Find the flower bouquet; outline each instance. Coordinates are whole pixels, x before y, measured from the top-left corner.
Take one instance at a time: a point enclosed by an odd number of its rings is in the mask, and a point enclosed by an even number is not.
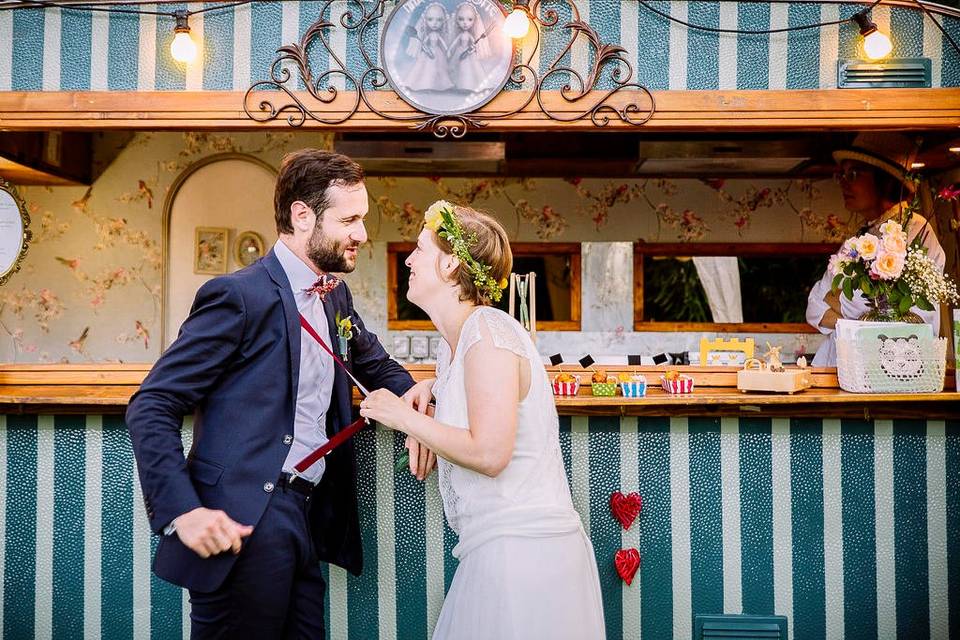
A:
[[[869,308],[858,320],[869,322],[924,324],[924,320],[910,309],[932,311],[935,304],[957,302],[957,287],[929,255],[921,234],[908,243],[906,222],[917,205],[915,200],[901,220],[889,219],[879,226],[879,237],[869,232],[849,239],[830,260],[829,269],[833,277],[832,288],[853,301],[856,289],[863,295]],[[936,392],[942,389],[945,366],[945,340],[936,338],[929,327],[911,329],[904,325],[881,328],[841,319],[837,321],[837,370],[840,387],[849,392],[898,393]]]
[[[858,288],[871,308],[859,319],[867,321],[895,321],[922,323],[921,318],[910,311],[913,307],[932,312],[935,303],[947,303],[958,300],[956,286],[927,254],[919,234],[909,245],[907,241],[906,223],[891,219],[881,224],[879,237],[868,232],[848,239],[837,253],[830,258],[828,269],[833,276],[832,288],[852,301]]]

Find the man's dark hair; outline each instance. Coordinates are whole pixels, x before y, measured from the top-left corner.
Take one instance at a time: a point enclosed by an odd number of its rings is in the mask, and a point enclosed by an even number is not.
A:
[[[277,231],[281,234],[293,234],[293,229],[290,219],[290,206],[297,201],[303,201],[320,217],[329,205],[327,191],[330,186],[352,186],[364,181],[365,175],[361,166],[347,156],[333,152],[315,149],[303,149],[285,155],[282,159],[276,183],[274,200]]]

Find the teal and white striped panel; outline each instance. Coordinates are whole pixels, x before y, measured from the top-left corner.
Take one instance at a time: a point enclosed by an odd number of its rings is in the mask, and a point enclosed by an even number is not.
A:
[[[960,421],[665,418],[561,418],[561,446],[574,498],[597,554],[609,638],[690,638],[694,613],[784,614],[794,638],[960,638]],[[150,575],[150,559],[155,543],[147,529],[127,433],[119,416],[0,415],[0,600],[2,638],[187,638],[189,610],[182,592]],[[359,492],[366,572],[358,579],[330,566],[325,611],[330,639],[428,638],[457,565],[450,553],[456,539],[443,522],[435,475],[424,484],[392,470],[401,445],[391,432],[363,432],[358,439]],[[644,511],[630,530],[624,533],[609,512],[608,499],[612,491],[641,491]],[[615,551],[628,546],[640,550],[643,564],[632,586],[623,586],[612,565]]]
[[[312,1],[262,2],[190,17],[191,32],[204,43],[202,59],[186,68],[173,62],[169,54],[174,22],[167,17],[79,12],[60,8],[0,10],[0,91],[171,90],[244,90],[253,82],[267,79],[276,48],[295,41],[317,17],[324,2]],[[592,0],[576,3],[583,18],[595,28],[605,42],[620,43],[626,48],[637,81],[653,89],[795,89],[836,87],[836,58],[856,57],[859,37],[853,23],[775,35],[719,35],[684,28],[656,15],[631,0]],[[676,17],[706,26],[748,29],[778,28],[847,18],[862,7],[854,4],[698,2],[651,0],[656,7]],[[933,86],[960,87],[960,57],[931,22],[912,8],[880,6],[871,12],[875,23],[892,34],[894,57],[926,56],[933,60]],[[367,30],[365,42],[357,43],[357,35],[338,28],[329,31],[333,50],[358,78],[363,69],[360,46],[377,60],[382,20]],[[566,34],[547,29],[537,67],[545,68],[566,44]],[[328,53],[316,42],[310,54],[315,78],[331,66]],[[563,62],[585,71],[591,58],[587,47],[576,47]],[[942,18],[944,28],[960,40],[960,19]],[[568,80],[563,73],[547,79],[546,87],[558,90]],[[337,24],[348,6],[346,1],[334,4],[331,19]],[[568,8],[558,4],[561,25],[570,17]],[[344,88],[344,76],[332,75],[333,85]],[[601,80],[601,86],[610,87],[609,69]],[[163,4],[166,11],[187,5]]]

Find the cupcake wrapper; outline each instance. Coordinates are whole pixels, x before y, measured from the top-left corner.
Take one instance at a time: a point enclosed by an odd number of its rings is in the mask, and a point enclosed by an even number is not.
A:
[[[580,384],[578,380],[577,382],[553,382],[552,385],[554,394],[560,396],[574,396],[578,394]]]
[[[626,382],[620,383],[622,393],[624,397],[644,397],[646,393],[646,383],[644,382],[630,381],[632,382]]]
[[[661,378],[663,389],[670,393],[689,393],[693,392],[694,382],[692,378],[687,377],[676,380],[668,380],[665,378]]]
[[[591,388],[592,394],[595,396],[616,396],[617,383],[592,383]]]

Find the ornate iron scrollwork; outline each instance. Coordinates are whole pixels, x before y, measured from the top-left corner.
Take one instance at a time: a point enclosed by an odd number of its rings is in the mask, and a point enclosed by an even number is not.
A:
[[[345,12],[337,24],[329,20],[331,6],[335,0],[326,0],[317,20],[305,31],[299,42],[280,47],[270,69],[270,78],[256,82],[246,90],[243,106],[245,113],[254,121],[265,122],[285,116],[291,127],[300,127],[309,119],[327,125],[337,125],[347,121],[363,108],[387,120],[410,122],[411,129],[431,132],[439,138],[462,138],[470,128],[483,128],[491,121],[510,118],[524,111],[535,99],[542,113],[554,121],[571,122],[588,117],[596,127],[606,126],[613,118],[634,126],[641,126],[651,119],[655,111],[654,95],[644,86],[633,81],[633,68],[624,56],[626,50],[618,44],[604,43],[594,29],[581,19],[573,0],[550,0],[568,5],[573,19],[559,27],[569,34],[566,45],[542,74],[538,74],[530,62],[540,53],[542,31],[558,28],[559,16],[557,9],[543,7],[543,0],[534,0],[528,5],[518,3],[535,25],[535,42],[526,60],[516,58],[509,80],[522,88],[508,93],[525,95],[519,106],[507,111],[496,111],[495,106],[503,91],[481,111],[477,109],[468,113],[436,115],[417,110],[407,116],[384,112],[373,103],[370,94],[388,85],[387,73],[372,60],[364,47],[358,47],[367,68],[357,78],[332,48],[328,37],[330,29],[340,28],[357,34],[357,40],[363,43],[366,30],[384,15],[386,0],[379,0],[372,4],[349,0],[349,5],[358,7],[358,17],[351,9]],[[558,93],[574,109],[557,113],[545,105],[545,81],[560,74],[568,74],[569,80]],[[583,39],[592,51],[592,65],[586,78],[570,66],[560,64],[579,40]],[[315,78],[311,69],[308,52],[316,41],[326,50],[332,67]],[[641,107],[636,101],[618,107],[610,101],[614,95],[630,89],[644,93],[650,105]],[[313,104],[306,103],[290,86],[296,83],[288,67],[292,62]],[[353,101],[335,112],[324,112],[323,107],[334,103],[341,91],[353,94]],[[609,65],[612,87],[600,91],[599,97],[593,91],[604,69]],[[335,75],[344,78],[344,89],[335,88],[330,81]],[[271,93],[257,100],[256,93]],[[282,97],[275,99],[277,90]]]

